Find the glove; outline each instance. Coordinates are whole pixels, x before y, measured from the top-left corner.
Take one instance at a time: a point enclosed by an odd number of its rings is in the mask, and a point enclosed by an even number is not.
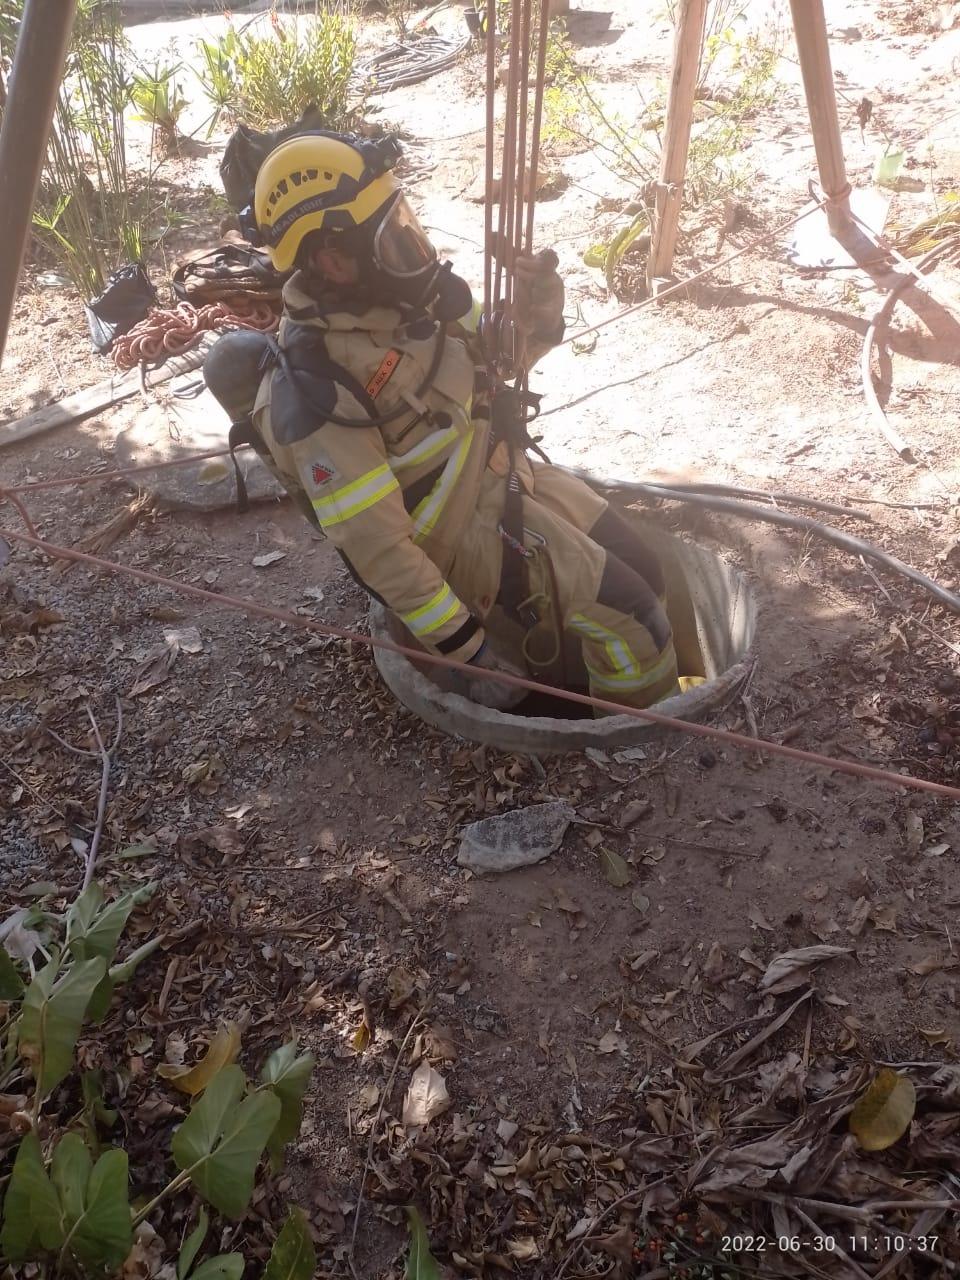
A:
[[[472,679],[465,675],[463,692],[471,701],[495,710],[506,711],[518,705],[527,695],[528,690],[506,685],[487,679]],[[491,671],[501,671],[514,676],[524,677],[527,673],[496,655],[485,641],[468,665]]]
[[[562,339],[564,330],[563,308],[565,296],[563,283],[557,271],[558,259],[555,251],[547,249],[533,256],[519,256],[515,262],[516,320],[519,329],[541,343],[556,344]]]

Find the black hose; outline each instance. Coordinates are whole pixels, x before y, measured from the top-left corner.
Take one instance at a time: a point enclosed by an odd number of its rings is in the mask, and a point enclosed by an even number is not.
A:
[[[616,492],[659,500],[687,503],[740,518],[774,524],[813,536],[851,554],[861,556],[914,583],[955,614],[960,615],[960,597],[922,573],[867,541],[805,516],[788,514],[772,507],[764,507],[723,497],[691,492],[640,482],[606,481],[578,468],[566,468],[596,490]]]

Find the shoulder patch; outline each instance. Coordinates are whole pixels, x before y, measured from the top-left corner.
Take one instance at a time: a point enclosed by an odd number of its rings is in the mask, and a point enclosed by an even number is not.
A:
[[[334,477],[335,472],[331,466],[320,462],[313,462],[311,472],[312,479],[315,486],[321,487],[330,481]]]

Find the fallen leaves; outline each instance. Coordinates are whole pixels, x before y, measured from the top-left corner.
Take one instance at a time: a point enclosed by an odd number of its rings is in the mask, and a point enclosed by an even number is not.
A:
[[[770,962],[759,983],[759,991],[773,995],[791,991],[807,983],[813,968],[827,960],[843,955],[850,954],[850,948],[826,945],[801,948],[780,954]]]
[[[282,551],[273,551],[262,553],[254,556],[251,562],[253,566],[257,568],[266,568],[280,561],[285,558],[287,553]]]
[[[419,1127],[427,1125],[436,1117],[448,1109],[451,1104],[444,1078],[424,1059],[417,1067],[412,1076],[403,1102],[402,1117],[403,1124],[408,1127]]]
[[[601,865],[605,877],[610,884],[617,888],[622,888],[629,884],[632,878],[629,867],[625,859],[618,853],[603,846],[600,851]]]
[[[219,1027],[204,1056],[192,1068],[167,1062],[157,1066],[157,1074],[183,1093],[193,1096],[203,1091],[218,1072],[235,1061],[239,1051],[241,1038],[238,1026],[232,1022],[228,1022]]]
[[[869,1151],[883,1150],[891,1146],[903,1136],[912,1121],[916,1108],[916,1089],[909,1078],[889,1068],[880,1071],[854,1106],[849,1118],[849,1127],[862,1149]]]

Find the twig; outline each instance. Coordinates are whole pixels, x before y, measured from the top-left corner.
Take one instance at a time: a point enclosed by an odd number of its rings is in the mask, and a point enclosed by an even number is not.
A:
[[[917,618],[895,601],[892,596],[873,569],[861,555],[860,560],[863,567],[892,607],[906,620],[916,623],[919,627],[945,647],[960,656],[960,647],[942,636],[927,624],[923,618]]]
[[[589,1230],[594,1233],[600,1225],[612,1212],[623,1204],[647,1193],[650,1189],[667,1181],[667,1174],[659,1178],[621,1196],[610,1204],[599,1216],[595,1218]],[[562,1260],[552,1280],[561,1280],[579,1251],[588,1241],[589,1237],[585,1236],[577,1240],[569,1250]]]
[[[93,878],[98,853],[104,828],[111,770],[112,758],[119,744],[122,733],[123,721],[122,707],[119,696],[114,693],[117,722],[115,735],[109,751],[105,745],[98,722],[89,703],[85,707],[98,748],[96,752],[73,746],[48,726],[44,726],[48,734],[69,752],[77,756],[95,759],[99,758],[101,762],[101,779],[95,824],[85,862],[84,874],[81,886],[81,893],[88,888]]]
[[[105,747],[98,723],[89,703],[86,708],[98,747],[102,765],[101,782],[95,826],[93,835],[87,855],[84,876],[81,887],[81,892],[85,891],[93,879],[97,855],[104,827],[112,761],[112,755],[119,743],[122,730],[122,710],[119,695],[114,694],[117,714],[117,728],[113,743],[109,751]]]
[[[352,1274],[357,1277],[354,1262],[355,1247],[361,1211],[364,1199],[364,1184],[372,1163],[373,1149],[377,1132],[386,1101],[390,1095],[403,1054],[413,1032],[423,1022],[432,1002],[429,998],[412,1020],[401,1042],[385,1088],[381,1095],[377,1113],[371,1126],[366,1156],[361,1178],[347,1258],[347,1262]]]
[[[859,1280],[870,1280],[870,1278],[860,1265],[850,1255],[846,1253],[837,1241],[836,1236],[833,1236],[835,1253],[848,1264]],[[788,1207],[792,1212],[814,1232],[816,1237],[823,1238],[826,1234],[811,1217],[807,1214],[795,1202]]]
[[[691,852],[704,852],[724,857],[741,858],[755,860],[760,855],[747,851],[739,850],[686,841],[667,835],[665,842],[674,847]]]

